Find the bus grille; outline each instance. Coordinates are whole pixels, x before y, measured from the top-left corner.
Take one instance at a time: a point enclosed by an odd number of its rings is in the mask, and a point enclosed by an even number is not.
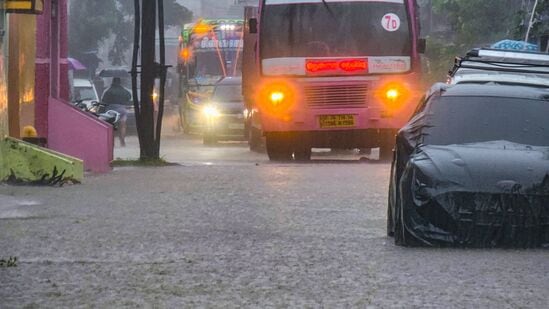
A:
[[[306,101],[309,107],[314,108],[328,108],[351,107],[364,107],[366,104],[366,100],[368,92],[368,87],[364,84],[356,84],[352,85],[322,86],[303,86]]]

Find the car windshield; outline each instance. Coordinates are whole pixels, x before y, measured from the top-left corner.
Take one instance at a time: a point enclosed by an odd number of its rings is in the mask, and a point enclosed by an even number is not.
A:
[[[388,56],[410,56],[412,48],[406,11],[403,1],[350,1],[343,2],[276,4],[266,5],[262,16],[261,37],[261,51],[263,59],[285,57],[309,57]]]
[[[445,145],[470,143],[503,140],[521,144],[536,146],[549,146],[549,101],[519,98],[497,97],[447,96],[434,98],[430,108],[430,126],[424,129],[424,144]]]
[[[90,87],[75,87],[74,90],[74,100],[98,100],[95,91]]]
[[[229,102],[242,102],[243,100],[242,96],[241,85],[219,85],[215,88],[213,96],[214,100],[220,103]]]

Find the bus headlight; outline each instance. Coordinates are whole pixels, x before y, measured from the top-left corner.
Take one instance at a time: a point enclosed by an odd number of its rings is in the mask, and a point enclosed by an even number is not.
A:
[[[381,86],[383,87],[378,88],[377,95],[378,98],[389,111],[395,111],[405,106],[405,104],[410,98],[411,93],[407,86],[402,83],[398,82],[392,82]]]
[[[398,89],[394,88],[390,88],[392,89],[388,89],[385,94],[385,98],[389,101],[393,101],[392,102],[396,101],[400,97],[400,93]]]
[[[284,80],[271,80],[260,86],[259,91],[257,94],[257,101],[261,103],[262,109],[274,116],[280,116],[293,106],[298,100],[298,92],[292,84]]]
[[[276,106],[280,104],[284,101],[285,96],[283,92],[281,91],[272,91],[269,96],[270,102],[271,100],[272,105]]]
[[[220,116],[220,112],[219,111],[215,106],[211,105],[208,105],[204,107],[202,111],[204,116],[208,118],[215,118]]]

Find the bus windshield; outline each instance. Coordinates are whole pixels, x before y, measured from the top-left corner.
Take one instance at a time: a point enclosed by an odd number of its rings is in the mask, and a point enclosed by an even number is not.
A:
[[[237,51],[227,50],[217,50],[214,49],[210,50],[201,50],[197,52],[195,60],[196,64],[195,78],[202,78],[216,76],[237,76],[241,75],[241,71],[242,59],[241,61],[242,54]]]
[[[261,21],[261,59],[292,57],[332,57],[367,56],[410,56],[412,49],[411,38],[407,11],[403,1],[342,1],[332,2],[312,1],[308,3],[276,0],[266,0]]]
[[[218,53],[214,50],[209,51],[202,51],[196,54],[196,78],[203,78],[209,76],[222,76],[223,72],[222,63]]]

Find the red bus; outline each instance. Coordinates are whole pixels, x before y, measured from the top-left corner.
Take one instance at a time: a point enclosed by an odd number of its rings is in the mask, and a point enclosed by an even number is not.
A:
[[[420,74],[420,54],[425,46],[425,41],[419,38],[419,22],[416,0],[260,0],[257,17],[248,19],[247,31],[252,39],[243,44],[254,44],[256,76],[244,79],[254,83],[244,85],[245,97],[253,97],[253,102],[248,110],[252,138],[260,131],[265,136],[267,152],[270,160],[310,160],[311,148],[380,148],[380,158],[391,158],[395,133],[408,119],[417,103]]]

